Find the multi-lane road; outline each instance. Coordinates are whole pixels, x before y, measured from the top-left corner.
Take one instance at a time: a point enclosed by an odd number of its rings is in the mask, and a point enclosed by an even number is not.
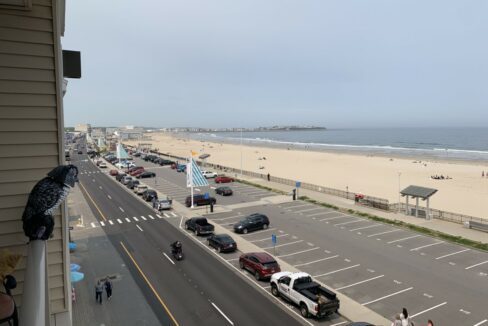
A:
[[[79,169],[80,187],[99,222],[91,227],[104,227],[108,237],[126,263],[159,319],[162,325],[298,325],[306,323],[286,307],[256,288],[246,279],[224,264],[206,248],[182,235],[180,230],[174,226],[163,216],[158,214],[104,174],[84,155],[74,155],[73,162]],[[186,257],[183,261],[174,263],[169,255],[169,244],[177,239],[182,241]]]
[[[225,211],[207,215],[208,219],[228,229],[231,235],[233,224],[247,214],[257,212],[267,214],[271,220],[271,228],[243,236],[246,240],[275,255],[293,266],[309,273],[332,288],[390,319],[405,306],[418,324],[426,324],[426,319],[432,319],[439,325],[488,325],[488,315],[486,299],[488,292],[488,253],[464,247],[407,230],[360,218],[301,201],[288,202],[275,204],[265,198],[276,195],[271,192],[235,182],[231,186],[235,193],[232,197],[217,196],[217,204],[224,207]],[[183,203],[188,192],[185,186],[185,174],[137,159],[137,163],[158,174],[156,178],[144,182]],[[203,188],[199,191],[214,194],[215,183],[208,188]],[[273,232],[279,239],[275,248],[270,242]],[[235,257],[229,256],[228,260],[236,263]]]

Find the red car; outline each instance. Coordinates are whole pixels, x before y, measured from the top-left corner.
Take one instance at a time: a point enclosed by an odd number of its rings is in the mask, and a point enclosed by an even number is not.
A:
[[[141,168],[133,170],[133,171],[129,173],[132,176],[136,176],[146,171],[145,170],[145,169],[141,167]]]
[[[117,170],[113,170],[113,169],[109,171],[110,176],[117,176],[118,175],[118,171]]]
[[[223,176],[219,176],[215,178],[215,183],[227,183],[234,182],[234,179],[229,177]]]
[[[270,278],[272,274],[282,271],[281,270],[279,265],[272,256],[265,252],[259,252],[257,253],[249,253],[241,255],[239,259],[239,265],[241,269],[246,269],[250,272],[253,273],[256,280],[266,279]]]

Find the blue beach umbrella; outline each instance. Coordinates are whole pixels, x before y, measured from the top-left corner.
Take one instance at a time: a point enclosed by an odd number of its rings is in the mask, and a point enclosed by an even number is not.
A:
[[[73,263],[71,263],[70,266],[70,271],[73,272],[78,272],[80,270],[81,266],[77,264]]]
[[[78,282],[84,279],[84,274],[80,272],[71,272],[71,282],[74,283]]]

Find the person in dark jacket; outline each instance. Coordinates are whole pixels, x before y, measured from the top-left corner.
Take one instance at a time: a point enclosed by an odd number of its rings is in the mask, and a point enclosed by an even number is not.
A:
[[[110,300],[112,295],[112,289],[113,287],[109,277],[107,276],[106,280],[105,281],[105,288],[107,296],[107,299]]]

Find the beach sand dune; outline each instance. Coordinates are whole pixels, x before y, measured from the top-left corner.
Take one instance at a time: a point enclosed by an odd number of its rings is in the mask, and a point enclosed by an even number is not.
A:
[[[324,186],[388,199],[392,203],[398,202],[399,185],[401,189],[409,185],[415,185],[439,189],[431,199],[431,207],[447,211],[484,218],[488,218],[488,177],[481,178],[482,171],[488,171],[488,163],[485,167],[478,162],[437,161],[413,159],[397,158],[355,154],[319,152],[293,149],[235,145],[192,140],[181,135],[164,133],[150,133],[151,140],[144,140],[143,143],[150,143],[161,151],[188,158],[191,150],[201,153],[210,154],[208,162],[236,168],[241,168],[241,149],[242,151],[242,169],[265,174],[269,173],[274,176],[292,179]],[[430,177],[434,175],[450,176],[450,180],[435,180]],[[126,141],[131,145],[137,145],[140,141]],[[421,205],[426,205],[421,201]]]

